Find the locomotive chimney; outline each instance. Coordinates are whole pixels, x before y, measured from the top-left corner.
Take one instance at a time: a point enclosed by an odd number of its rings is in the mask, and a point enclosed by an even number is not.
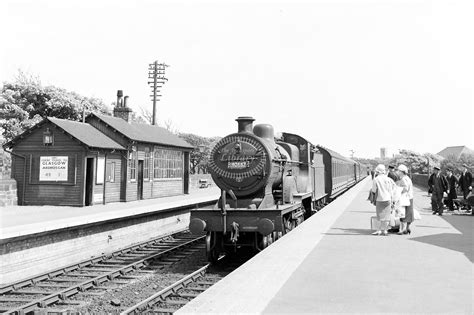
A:
[[[238,123],[238,131],[239,133],[244,132],[252,133],[253,127],[253,121],[256,120],[249,116],[240,116],[242,117],[238,117],[236,120]]]
[[[116,107],[120,107],[122,106],[122,102],[123,92],[122,90],[118,90],[117,93],[117,102]]]

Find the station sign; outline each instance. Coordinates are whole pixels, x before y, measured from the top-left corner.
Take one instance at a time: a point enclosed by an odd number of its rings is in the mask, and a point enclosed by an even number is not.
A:
[[[40,156],[39,181],[68,181],[68,156]]]

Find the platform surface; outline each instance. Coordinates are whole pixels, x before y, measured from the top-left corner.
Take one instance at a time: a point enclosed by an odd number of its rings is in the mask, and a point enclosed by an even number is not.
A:
[[[96,205],[85,207],[51,206],[12,206],[0,208],[0,240],[54,230],[99,222],[170,209],[181,206],[203,203],[218,199],[220,195],[220,191],[216,186],[211,188],[191,190],[190,194],[128,202],[111,203],[104,205]]]
[[[414,205],[421,213],[423,219],[413,222],[411,235],[372,236],[370,228],[370,219],[375,213],[375,207],[366,200],[372,179],[367,178],[305,222],[300,227],[281,239],[182,308],[176,314],[379,314],[473,314],[473,240],[474,216],[449,213],[442,216],[432,215],[429,197],[426,192],[415,187]]]

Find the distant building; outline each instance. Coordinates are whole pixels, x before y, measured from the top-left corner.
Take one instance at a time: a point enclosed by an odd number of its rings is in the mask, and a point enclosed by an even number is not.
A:
[[[443,157],[443,158],[454,157],[455,159],[459,159],[460,158],[462,154],[474,154],[474,151],[465,146],[450,146],[452,147],[447,147],[441,151],[436,154],[439,155]]]
[[[383,147],[381,148],[380,149],[380,158],[383,159],[389,158],[391,157],[390,154],[389,149],[387,147]]]

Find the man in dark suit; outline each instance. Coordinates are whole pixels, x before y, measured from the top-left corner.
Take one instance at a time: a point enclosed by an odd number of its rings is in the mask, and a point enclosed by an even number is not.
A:
[[[470,205],[467,201],[468,196],[472,190],[472,174],[469,172],[467,164],[463,164],[463,171],[459,179],[459,185],[463,193],[463,197],[465,201],[466,206],[467,207],[463,209],[471,210],[471,206]]]
[[[456,210],[454,208],[454,199],[457,199],[456,188],[458,182],[457,178],[453,175],[452,170],[448,168],[447,171],[447,176],[446,178],[448,182],[448,193],[446,201],[446,203],[450,211]]]
[[[446,179],[440,172],[440,168],[435,165],[434,171],[431,175],[428,181],[428,186],[432,193],[431,200],[433,214],[438,214],[442,217],[443,209],[443,194],[448,191],[448,183]]]
[[[396,182],[400,179],[398,175],[396,173],[394,169],[395,168],[394,165],[389,165],[389,171],[387,175],[390,178],[395,182]]]

